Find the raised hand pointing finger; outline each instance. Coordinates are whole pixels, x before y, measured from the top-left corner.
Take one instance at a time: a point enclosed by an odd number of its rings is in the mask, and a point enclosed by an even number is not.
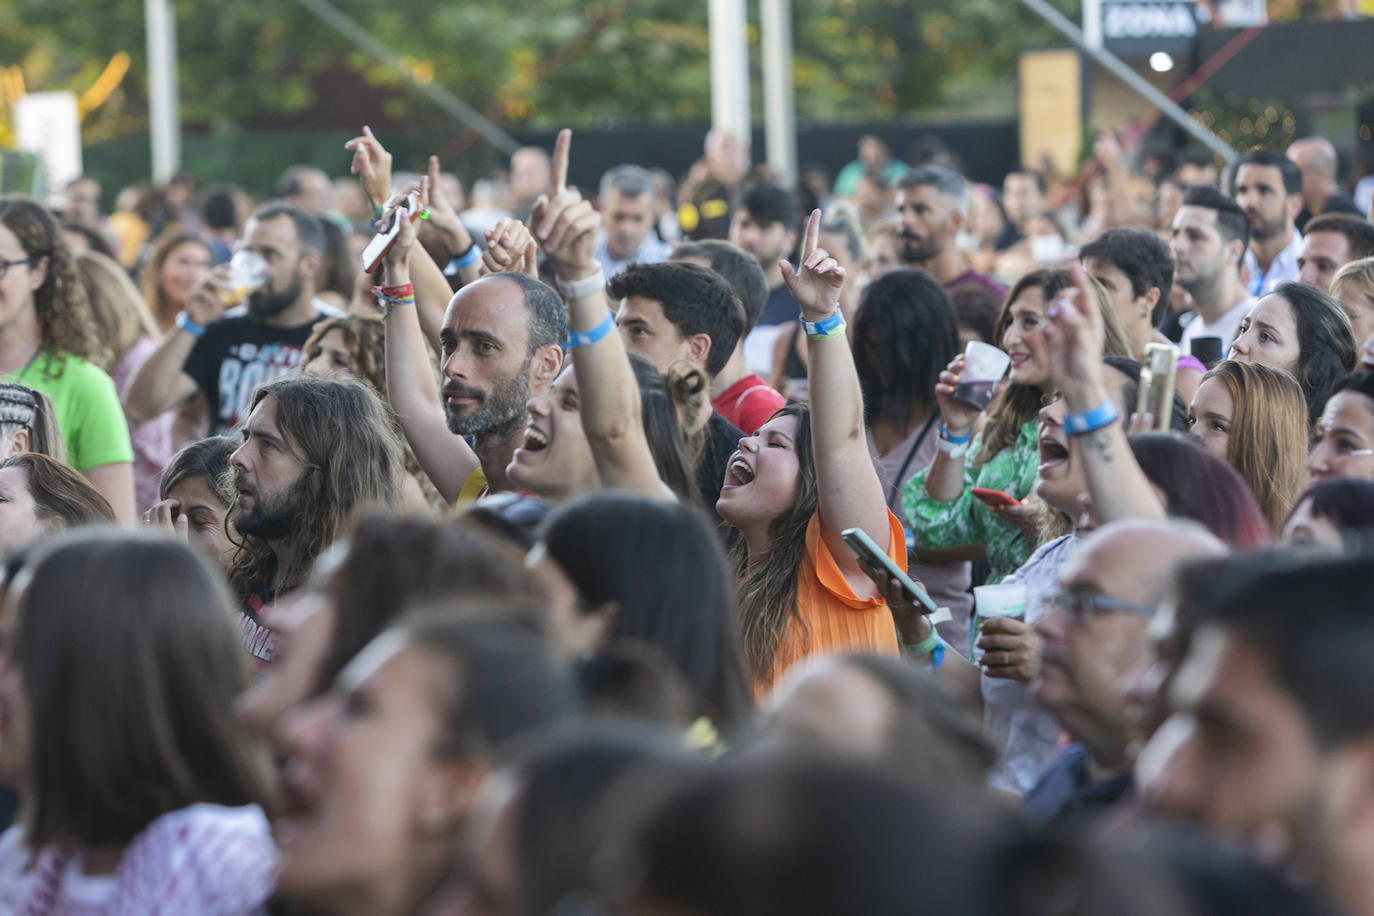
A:
[[[819,238],[819,230],[821,214],[820,209],[815,209],[809,216],[803,240],[800,263],[805,265],[812,254],[818,246]]]
[[[804,236],[799,267],[795,270],[785,259],[778,262],[784,281],[808,321],[819,321],[830,316],[838,306],[839,293],[845,281],[846,271],[823,249],[818,248],[820,213],[819,208],[811,213]]]
[[[555,144],[552,166],[552,196],[539,200],[534,209],[531,220],[537,228],[535,233],[560,278],[575,280],[590,276],[598,269],[594,254],[601,224],[600,215],[576,190],[567,184],[572,131],[565,128],[559,132]],[[521,246],[512,247],[512,255],[521,257]]]
[[[363,126],[363,134],[350,140],[345,144],[345,148],[355,152],[351,168],[352,173],[357,174],[367,196],[374,205],[380,205],[388,199],[390,185],[392,156],[382,145],[368,126]]]
[[[555,197],[566,191],[572,132],[570,128],[564,128],[558,132],[555,144],[552,163],[552,193]]]

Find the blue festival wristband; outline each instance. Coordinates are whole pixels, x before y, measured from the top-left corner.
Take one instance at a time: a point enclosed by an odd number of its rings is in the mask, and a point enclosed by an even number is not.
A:
[[[581,333],[571,333],[569,340],[562,346],[565,352],[576,348],[590,346],[600,341],[609,335],[615,328],[615,317],[608,312],[605,319],[596,327],[590,331]]]
[[[917,645],[903,645],[903,651],[909,658],[929,658],[932,669],[937,670],[941,667],[945,656],[945,644],[933,626],[931,632],[927,638]]]
[[[830,316],[818,322],[808,322],[804,315],[800,316],[803,328],[809,339],[816,340],[825,340],[838,336],[838,332],[845,327],[845,320],[842,310],[837,306],[835,312]]]
[[[1119,413],[1115,404],[1110,400],[1106,400],[1091,410],[1078,414],[1067,414],[1064,423],[1064,431],[1070,435],[1080,435],[1097,431],[1110,426],[1119,419]]]
[[[186,312],[183,311],[178,313],[175,323],[177,327],[188,332],[194,337],[198,338],[204,335],[206,330],[205,326],[196,323],[190,319]]]
[[[964,444],[970,441],[973,434],[971,432],[961,437],[950,435],[946,426],[940,425],[938,433],[939,438],[954,445]]]
[[[475,242],[463,256],[453,258],[444,269],[445,276],[453,276],[457,274],[462,270],[475,264],[481,258],[481,251]]]

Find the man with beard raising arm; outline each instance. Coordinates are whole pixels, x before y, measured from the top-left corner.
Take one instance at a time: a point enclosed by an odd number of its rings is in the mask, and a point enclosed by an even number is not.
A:
[[[387,316],[385,342],[388,399],[420,464],[446,502],[467,501],[485,494],[512,489],[505,472],[523,435],[529,399],[546,391],[560,371],[568,331],[566,309],[555,290],[519,271],[503,271],[485,276],[452,294],[439,331],[439,368],[442,378],[437,389],[416,306],[398,303]],[[422,303],[448,293],[446,279],[421,246],[415,244],[414,227],[405,222],[383,268],[382,283],[386,290],[414,289],[412,295]],[[509,232],[527,237],[524,227],[514,223]]]
[[[144,422],[198,394],[204,396],[210,419],[210,435],[229,435],[247,416],[249,402],[257,385],[295,369],[303,359],[303,348],[317,321],[340,313],[314,298],[324,250],[324,232],[316,218],[293,206],[269,201],[245,223],[240,249],[255,253],[267,263],[266,286],[248,294],[243,306],[226,312],[220,294],[228,282],[227,268],[219,268],[195,288],[173,328],[134,376],[123,402],[131,422]]]
[[[263,618],[264,609],[307,579],[318,556],[341,536],[359,508],[399,509],[405,459],[398,431],[382,399],[362,382],[326,380],[295,373],[262,385],[253,393],[239,448],[230,457],[235,498],[229,513],[238,546],[227,575],[240,603],[240,623],[244,645],[259,666],[272,662],[273,636]]]
[[[958,173],[944,167],[928,165],[910,169],[898,182],[897,206],[901,222],[901,260],[907,266],[922,268],[931,274],[947,291],[965,284],[974,284],[988,289],[1002,299],[1008,292],[989,277],[975,270],[958,250],[955,240],[967,217],[969,202],[967,181]]]

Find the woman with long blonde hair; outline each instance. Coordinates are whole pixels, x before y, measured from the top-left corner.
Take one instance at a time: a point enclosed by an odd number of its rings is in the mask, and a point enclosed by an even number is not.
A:
[[[139,368],[157,348],[157,326],[147,304],[125,272],[113,259],[92,251],[77,255],[76,263],[97,327],[110,352],[102,367],[113,378],[117,392],[122,398]],[[143,510],[159,501],[161,473],[174,453],[173,434],[174,411],[169,411],[145,422],[128,422],[134,453],[134,477],[136,506]]]
[[[1232,465],[1249,486],[1274,534],[1279,534],[1291,508],[1307,483],[1308,426],[1307,407],[1300,383],[1288,372],[1258,363],[1242,363],[1229,360],[1219,363],[1203,377],[1189,409],[1188,423],[1210,453]]]

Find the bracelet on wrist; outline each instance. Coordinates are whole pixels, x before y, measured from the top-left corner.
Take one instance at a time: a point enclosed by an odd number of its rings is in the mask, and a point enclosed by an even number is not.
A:
[[[206,327],[195,322],[191,319],[185,311],[178,312],[175,322],[177,327],[189,333],[194,337],[198,338],[204,335]]]
[[[1066,415],[1064,423],[1064,430],[1069,435],[1081,435],[1097,431],[1110,426],[1118,421],[1119,413],[1115,404],[1109,399],[1104,401],[1096,407],[1082,413],[1073,413]]]
[[[371,209],[371,220],[373,227],[378,223],[385,214],[386,210],[394,203],[394,196],[387,198],[382,204],[372,204]]]
[[[963,458],[970,448],[972,437],[972,431],[961,437],[951,436],[947,428],[942,425],[937,436],[936,444],[938,451],[953,460]]]
[[[481,251],[475,242],[473,243],[466,253],[459,257],[453,258],[444,269],[443,273],[447,276],[455,276],[463,270],[475,264],[480,259]]]
[[[613,314],[607,312],[606,316],[602,322],[590,331],[571,333],[568,342],[563,345],[563,351],[567,351],[581,347],[587,347],[595,344],[608,336],[615,329],[615,319]]]
[[[603,271],[599,265],[594,273],[579,280],[568,281],[558,277],[555,282],[558,290],[565,300],[570,302],[599,293],[603,293],[607,282]]]
[[[910,658],[929,658],[934,669],[938,669],[942,664],[945,653],[945,644],[933,626],[930,633],[924,640],[914,645],[902,644],[902,653]]]
[[[374,286],[371,290],[379,305],[383,310],[383,320],[389,318],[396,306],[414,305],[416,301],[412,283],[401,286],[390,287],[386,286]]]
[[[846,322],[842,311],[837,303],[834,311],[829,317],[817,322],[808,322],[803,314],[800,318],[803,328],[809,340],[816,341],[829,340],[844,335],[846,327]]]

